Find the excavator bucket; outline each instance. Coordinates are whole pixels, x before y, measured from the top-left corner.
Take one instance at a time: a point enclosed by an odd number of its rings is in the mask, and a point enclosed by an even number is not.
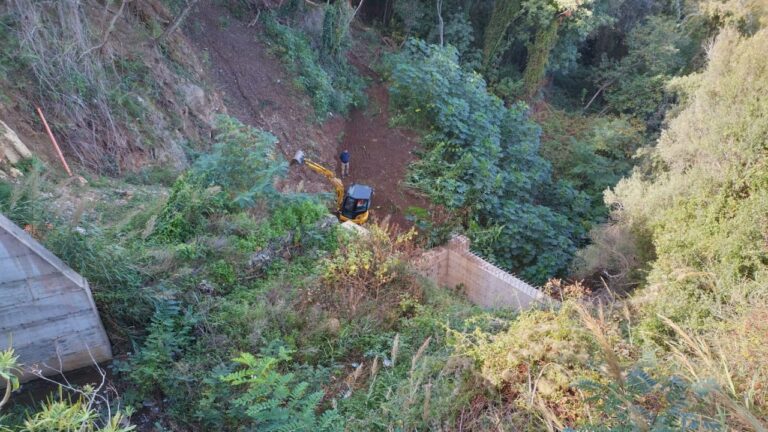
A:
[[[305,155],[303,151],[301,150],[297,150],[292,160],[291,161],[292,165],[294,163],[301,165],[305,164],[304,163]]]

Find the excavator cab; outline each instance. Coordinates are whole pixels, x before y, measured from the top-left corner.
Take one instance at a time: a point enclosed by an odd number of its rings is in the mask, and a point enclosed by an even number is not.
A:
[[[343,203],[339,211],[339,218],[342,222],[350,220],[356,223],[361,224],[368,220],[369,209],[373,192],[369,186],[357,184],[353,184],[348,188],[344,198]]]
[[[336,214],[341,222],[351,221],[357,224],[364,224],[368,219],[373,191],[371,187],[360,184],[353,184],[345,192],[343,183],[332,171],[317,163],[306,159],[303,151],[298,150],[292,160],[292,163],[303,165],[324,176],[333,185],[336,195]]]

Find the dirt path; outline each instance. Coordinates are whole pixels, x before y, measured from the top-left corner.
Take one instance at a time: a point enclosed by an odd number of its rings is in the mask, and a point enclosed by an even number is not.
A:
[[[402,184],[405,177],[408,164],[414,160],[413,150],[418,146],[418,138],[415,133],[398,128],[390,128],[389,123],[389,94],[385,83],[381,82],[380,78],[367,64],[373,61],[371,54],[358,47],[350,58],[353,64],[359,71],[371,80],[367,90],[368,106],[364,109],[357,109],[352,111],[345,126],[343,139],[338,148],[339,153],[346,149],[351,154],[349,183],[363,183],[374,187],[374,208],[377,213],[389,215],[392,222],[404,227],[412,225],[404,217],[409,206],[427,207],[427,201],[406,188]]]
[[[388,128],[388,93],[386,87],[368,66],[373,56],[362,47],[357,47],[351,59],[357,68],[372,81],[368,90],[369,104],[368,108],[352,111],[347,119],[337,116],[320,125],[314,121],[315,116],[308,97],[293,87],[291,77],[277,59],[269,53],[260,30],[230,17],[226,9],[215,2],[201,2],[186,24],[185,31],[196,47],[207,54],[209,73],[218,92],[222,94],[229,113],[244,123],[270,131],[278,138],[280,151],[289,160],[298,149],[303,149],[310,157],[340,173],[339,153],[346,148],[352,156],[350,177],[344,180],[346,186],[356,182],[372,186],[375,192],[373,213],[375,218],[382,219],[388,215],[392,221],[403,227],[409,226],[404,213],[408,206],[426,206],[426,202],[403,188],[401,184],[408,164],[413,158],[411,151],[417,146],[417,138],[403,130]],[[292,169],[284,186],[290,190],[302,190],[310,192],[331,192],[326,181],[315,174],[304,170]]]

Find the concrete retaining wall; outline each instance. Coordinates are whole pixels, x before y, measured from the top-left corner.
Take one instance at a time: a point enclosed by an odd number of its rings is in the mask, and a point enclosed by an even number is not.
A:
[[[24,367],[22,381],[32,378],[31,370],[39,368],[46,376],[79,368],[112,359],[111,347],[96,308],[87,281],[4,216],[0,214],[0,350],[12,345]]]
[[[530,285],[488,262],[471,252],[469,239],[462,236],[455,236],[446,246],[434,249],[423,255],[419,268],[422,274],[440,286],[454,287],[462,284],[466,295],[470,301],[483,307],[508,307],[520,310],[526,309],[537,303],[544,303],[552,301],[549,297]]]

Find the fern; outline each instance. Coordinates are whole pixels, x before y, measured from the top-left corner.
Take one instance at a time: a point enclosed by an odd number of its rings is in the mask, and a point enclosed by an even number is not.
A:
[[[625,384],[610,381],[606,383],[589,380],[577,381],[576,386],[588,395],[587,401],[595,405],[601,414],[596,421],[576,430],[581,431],[630,431],[639,430],[662,431],[714,431],[725,430],[725,426],[715,419],[707,418],[697,410],[700,399],[709,395],[712,388],[699,390],[674,375],[658,380],[641,367],[636,366],[627,372]]]
[[[324,432],[344,430],[343,420],[335,409],[325,411],[319,418],[316,413],[323,398],[323,392],[307,393],[310,384],[303,382],[295,383],[295,377],[293,373],[282,374],[276,370],[278,365],[291,359],[290,352],[282,348],[276,357],[257,357],[249,353],[243,353],[233,360],[244,368],[222,376],[221,380],[240,392],[238,396],[230,402],[229,414],[242,426],[251,429],[269,432],[317,431]]]

